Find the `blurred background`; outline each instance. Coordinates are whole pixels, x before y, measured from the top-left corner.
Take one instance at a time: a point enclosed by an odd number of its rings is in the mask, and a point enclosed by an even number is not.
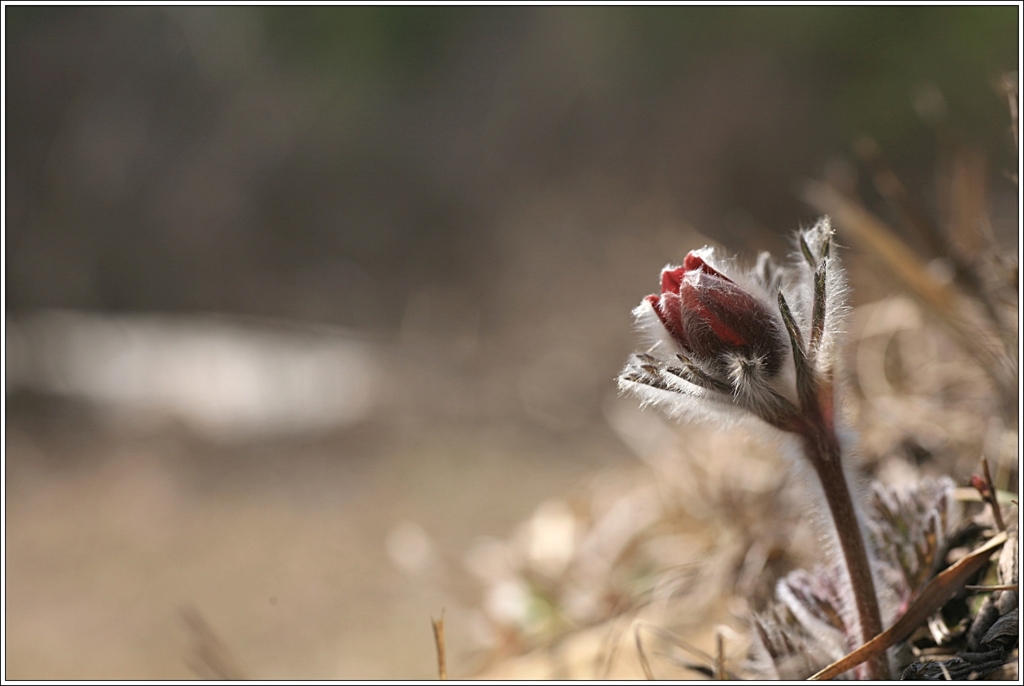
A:
[[[636,465],[636,448],[624,435],[636,403],[616,397],[615,377],[634,345],[630,309],[656,287],[659,268],[710,242],[752,260],[760,250],[788,253],[790,232],[821,214],[801,198],[807,179],[840,179],[882,217],[894,216],[863,170],[866,148],[880,152],[911,194],[942,223],[943,155],[968,147],[981,162],[990,237],[1010,254],[1018,250],[1017,158],[1000,77],[1018,67],[1018,7],[487,7],[5,7],[5,355],[6,677],[16,679],[155,679],[230,674],[269,679],[429,678],[437,672],[430,621],[445,612],[451,673],[470,675],[500,638],[474,607],[484,600],[468,551],[507,536],[539,506],[599,474]],[[874,270],[878,259],[849,250],[855,304],[875,302],[898,289]],[[903,240],[927,253],[921,237],[907,231]]]

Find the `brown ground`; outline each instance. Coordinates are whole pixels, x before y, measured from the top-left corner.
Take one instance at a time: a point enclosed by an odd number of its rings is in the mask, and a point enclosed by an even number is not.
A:
[[[317,440],[229,448],[202,442],[178,427],[128,428],[103,424],[76,406],[40,409],[34,402],[32,411],[8,411],[6,506],[7,677],[14,679],[147,679],[190,678],[191,635],[182,610],[195,609],[230,651],[244,676],[270,679],[355,678],[429,678],[436,673],[430,618],[446,612],[452,674],[470,668],[472,644],[460,604],[473,602],[474,587],[459,569],[461,554],[478,535],[504,535],[541,500],[562,491],[602,463],[629,459],[604,430],[577,437],[571,445],[538,431],[526,433],[513,426],[419,426],[400,429],[378,422]],[[388,532],[401,520],[417,520],[432,537],[450,572],[443,574],[449,589],[408,579],[389,562],[384,543]]]

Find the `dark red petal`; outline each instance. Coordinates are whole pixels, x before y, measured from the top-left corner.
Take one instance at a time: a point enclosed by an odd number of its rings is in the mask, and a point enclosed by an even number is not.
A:
[[[684,258],[683,269],[687,272],[691,272],[698,271],[708,275],[713,276],[732,282],[729,278],[719,272],[710,266],[698,255],[692,251]]]
[[[688,344],[695,355],[709,361],[721,359],[721,355],[728,352],[738,352],[746,356],[762,358],[768,373],[775,373],[779,368],[784,354],[776,318],[763,303],[731,281],[721,276],[699,270],[687,274],[680,289],[681,327],[685,331]]]
[[[681,306],[688,315],[694,315],[702,325],[710,329],[719,341],[733,347],[741,348],[751,345],[745,335],[737,330],[736,324],[738,319],[754,316],[758,313],[758,308],[763,309],[754,298],[731,283],[708,284],[709,279],[701,274],[691,282],[687,282],[681,289]]]
[[[674,293],[678,295],[681,285],[686,269],[682,267],[673,269],[663,269],[661,275],[661,293]]]
[[[675,293],[663,293],[660,297],[656,295],[647,295],[645,301],[651,304],[663,325],[669,333],[682,348],[687,349],[687,342],[682,323],[682,317],[680,307],[681,303],[679,295]]]

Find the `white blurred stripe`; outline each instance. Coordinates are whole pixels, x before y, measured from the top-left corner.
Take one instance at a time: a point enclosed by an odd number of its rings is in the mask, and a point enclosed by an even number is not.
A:
[[[200,430],[227,438],[255,437],[325,429],[358,421],[371,410],[378,373],[369,343],[359,340],[344,329],[235,320],[212,316],[112,315],[66,311],[46,311],[21,319],[8,318],[6,332],[6,392],[25,389],[85,399],[117,411],[159,412],[185,420]]]

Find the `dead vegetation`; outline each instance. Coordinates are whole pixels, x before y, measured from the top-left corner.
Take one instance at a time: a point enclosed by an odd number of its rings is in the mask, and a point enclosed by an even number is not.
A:
[[[888,651],[906,679],[1016,678],[1018,671],[1018,326],[1018,268],[1015,257],[995,240],[988,211],[988,165],[977,150],[959,145],[942,151],[937,208],[927,210],[908,193],[874,144],[861,140],[856,150],[873,186],[902,224],[904,234],[868,210],[851,184],[833,179],[806,184],[806,201],[834,219],[840,241],[849,244],[883,272],[856,276],[886,280],[897,288],[889,297],[861,305],[851,317],[844,358],[850,379],[844,408],[859,435],[863,471],[875,484],[870,508],[875,549],[886,551],[898,573],[885,592],[898,595],[896,615],[886,618],[888,629],[853,653],[811,649],[821,643],[807,617],[774,616],[774,628],[802,625],[773,645],[786,647],[768,657],[771,677],[840,678],[856,665]],[[822,560],[814,532],[797,505],[802,493],[774,453],[745,435],[674,426],[651,414],[615,405],[607,419],[643,465],[627,473],[604,474],[565,500],[543,505],[517,535],[486,552],[495,565],[474,565],[485,590],[481,611],[496,638],[477,678],[741,678],[765,672],[751,657],[748,634],[750,612],[787,612],[797,604],[771,605],[775,589],[806,593],[800,605],[819,607],[821,626],[829,625],[827,598],[814,590],[816,572],[790,573]],[[1016,77],[1003,80],[1017,144]],[[806,641],[798,651],[808,662],[786,664],[792,641]],[[918,248],[901,236],[916,235]]]

